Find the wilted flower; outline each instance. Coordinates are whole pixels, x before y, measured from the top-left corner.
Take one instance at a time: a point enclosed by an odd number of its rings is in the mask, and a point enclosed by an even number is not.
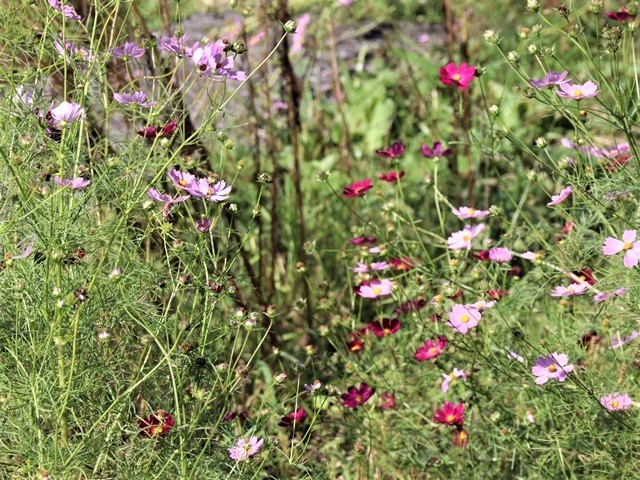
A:
[[[241,439],[238,440],[235,446],[228,449],[230,458],[237,461],[242,461],[246,460],[256,454],[260,450],[262,445],[264,441],[263,439],[259,439],[255,436],[252,436],[248,441]]]
[[[608,395],[600,397],[599,401],[603,407],[609,411],[616,411],[625,410],[631,408],[633,404],[632,400],[628,394],[623,394],[613,393]]]
[[[532,374],[537,377],[535,383],[539,385],[545,384],[550,379],[555,379],[562,382],[566,379],[568,373],[572,371],[574,367],[572,364],[567,364],[568,360],[568,356],[565,354],[559,354],[555,352],[547,356],[536,359],[535,365],[532,368]]]
[[[440,80],[443,84],[448,86],[453,84],[458,87],[459,91],[468,88],[470,82],[474,79],[476,68],[473,66],[469,66],[465,63],[463,63],[458,66],[452,62],[443,67],[439,67]]]
[[[441,409],[437,409],[432,419],[437,423],[449,425],[462,425],[464,420],[464,404],[457,404],[455,405],[449,402],[445,402]]]
[[[359,388],[352,386],[348,388],[348,393],[343,394],[341,395],[342,401],[342,405],[347,408],[356,408],[366,403],[375,392],[375,390],[365,383],[361,383]]]
[[[599,93],[598,88],[596,84],[590,81],[589,81],[582,85],[576,84],[563,83],[559,84],[560,91],[556,90],[555,93],[559,96],[565,98],[571,98],[577,100],[590,97],[594,97]]]
[[[163,410],[159,410],[145,418],[139,420],[140,433],[149,437],[155,437],[167,435],[175,425],[175,421],[171,415]]]
[[[59,176],[54,176],[54,183],[61,186],[67,187],[73,189],[81,189],[87,186],[91,183],[90,180],[87,180],[82,177],[71,178],[62,180]]]
[[[559,195],[554,195],[551,197],[551,201],[547,203],[547,206],[555,206],[561,203],[568,198],[570,194],[571,194],[573,189],[571,185],[569,185],[561,191]]]
[[[622,251],[626,251],[623,261],[624,264],[628,269],[636,266],[640,260],[640,241],[635,241],[636,237],[636,230],[624,230],[622,237],[622,241],[608,236],[606,240],[601,252],[605,255],[614,255]]]
[[[189,195],[181,196],[174,197],[168,194],[162,194],[157,190],[152,188],[147,191],[147,196],[152,199],[161,202],[165,204],[163,208],[163,216],[166,218],[169,214],[173,205],[186,201],[190,197]]]

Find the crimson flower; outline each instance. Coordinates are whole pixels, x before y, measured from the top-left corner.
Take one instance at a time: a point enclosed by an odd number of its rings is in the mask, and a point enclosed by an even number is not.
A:
[[[360,336],[354,333],[350,333],[350,340],[346,344],[348,350],[352,353],[356,353],[362,351],[364,348],[364,343]]]
[[[288,427],[300,425],[308,416],[306,411],[301,408],[297,408],[292,412],[282,417],[281,417],[280,421],[278,425],[282,427]]]
[[[137,134],[149,140],[153,140],[157,137],[166,137],[171,135],[177,128],[177,122],[173,121],[169,121],[165,126],[161,127],[155,127],[149,126],[145,127],[137,132]]]
[[[400,142],[396,142],[386,149],[387,150],[381,149],[377,150],[376,153],[379,157],[388,158],[396,159],[401,157],[405,150],[405,145]]]
[[[369,327],[372,332],[379,338],[392,335],[400,329],[400,323],[397,318],[390,319],[386,318],[383,318],[382,321],[376,321],[371,323]]]
[[[616,21],[622,22],[626,22],[634,18],[632,17],[635,17],[624,8],[622,8],[622,9],[616,12],[611,11],[607,13],[608,18],[613,20]]]
[[[401,258],[393,258],[389,260],[389,263],[393,266],[395,270],[400,271],[407,271],[413,268],[413,265],[411,261],[408,257],[405,257]]]
[[[445,337],[439,336],[435,341],[431,339],[424,342],[424,346],[420,347],[415,353],[414,357],[418,362],[422,362],[433,359],[437,357],[444,352],[447,344],[447,341]]]
[[[413,312],[418,311],[426,307],[428,303],[426,299],[422,297],[418,297],[403,303],[395,309],[395,313],[400,314]]]
[[[342,405],[347,408],[356,408],[366,403],[371,397],[375,393],[375,389],[371,387],[365,383],[361,383],[359,388],[352,386],[348,388],[348,393],[343,394],[341,395],[342,401]]]
[[[576,271],[571,272],[583,282],[585,281],[590,285],[595,285],[596,281],[594,277],[593,272],[592,270],[588,268],[584,268],[584,269]]]
[[[405,173],[405,170],[400,170],[399,172],[397,171],[391,171],[387,173],[382,173],[379,177],[380,180],[390,183],[397,183],[400,179],[404,177]]]
[[[343,194],[346,198],[350,198],[362,196],[369,190],[372,188],[372,184],[371,179],[367,178],[361,181],[357,181],[347,186],[343,190]]]
[[[149,437],[155,437],[167,435],[175,425],[175,421],[171,415],[163,410],[158,410],[145,418],[139,420],[140,433]]]
[[[449,425],[462,425],[464,420],[464,404],[457,404],[455,405],[449,402],[445,402],[441,409],[437,410],[436,411],[432,419],[437,423]]]
[[[356,246],[368,246],[373,245],[378,242],[377,241],[377,237],[373,236],[366,237],[364,236],[358,236],[360,237],[355,237],[349,240],[349,243]]]
[[[476,68],[473,66],[469,66],[465,63],[463,63],[458,66],[452,62],[443,67],[439,67],[440,80],[445,86],[453,85],[457,86],[459,90],[465,90],[469,85],[475,76]]]

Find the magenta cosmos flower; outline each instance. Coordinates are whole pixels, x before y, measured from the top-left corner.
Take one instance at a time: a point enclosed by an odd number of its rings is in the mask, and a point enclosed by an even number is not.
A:
[[[471,328],[477,326],[482,317],[482,313],[477,309],[470,305],[465,305],[455,304],[453,307],[449,315],[449,321],[445,324],[462,334],[467,334]]]
[[[170,136],[177,128],[177,122],[173,121],[169,121],[165,126],[159,127],[147,126],[137,132],[137,134],[149,140],[153,140],[158,137],[162,138]]]
[[[489,259],[497,263],[504,263],[509,262],[512,258],[512,254],[510,250],[506,248],[502,247],[494,247],[489,250]]]
[[[466,89],[474,78],[476,70],[475,66],[469,66],[465,63],[463,63],[458,66],[452,62],[443,67],[439,67],[440,80],[445,86],[453,85],[457,86],[460,91]]]
[[[464,404],[457,404],[455,405],[449,402],[445,402],[441,409],[437,410],[436,411],[432,419],[437,423],[449,425],[462,425],[464,420]]]
[[[86,116],[83,107],[79,104],[63,101],[60,105],[50,110],[52,127],[60,128],[85,118]]]
[[[485,226],[484,224],[479,224],[477,225],[467,226],[462,230],[454,233],[448,238],[447,242],[450,249],[455,250],[460,250],[465,249],[469,250],[471,247],[471,240],[481,233],[484,230]]]
[[[584,84],[575,84],[563,83],[559,84],[561,91],[556,90],[555,93],[559,96],[565,98],[571,98],[577,100],[590,97],[594,97],[599,93],[598,88],[596,84],[590,81],[589,81]]]
[[[372,184],[371,179],[367,178],[361,181],[357,181],[347,186],[343,190],[343,194],[346,198],[350,198],[362,196],[368,191],[372,188]]]
[[[400,321],[396,318],[391,319],[383,318],[382,321],[377,321],[373,322],[369,325],[369,329],[379,338],[382,338],[386,336],[389,336],[397,332],[400,328]]]
[[[622,237],[622,241],[611,237],[606,238],[602,251],[603,255],[614,255],[622,251],[625,251],[625,255],[623,261],[624,265],[628,268],[636,267],[640,259],[640,241],[635,241],[636,237],[636,230],[624,230]]]
[[[364,282],[356,289],[356,294],[364,298],[368,298],[372,299],[384,296],[391,295],[393,287],[393,283],[388,279],[373,279],[373,280]]]
[[[435,341],[430,339],[424,342],[424,346],[420,347],[415,353],[414,357],[418,362],[422,362],[433,359],[437,357],[444,352],[447,344],[447,341],[445,337],[439,336]]]
[[[381,401],[380,408],[383,410],[387,410],[394,409],[396,404],[396,400],[395,395],[393,392],[384,392],[379,396],[381,397]]]
[[[286,415],[281,418],[278,425],[282,427],[289,427],[293,426],[294,427],[304,422],[308,415],[306,411],[302,408],[298,408]]]
[[[559,286],[555,287],[555,288],[551,294],[551,296],[556,297],[563,297],[579,295],[585,293],[589,289],[590,285],[586,282],[579,283],[574,283],[568,286],[569,287]]]
[[[248,441],[241,439],[238,440],[235,446],[228,449],[230,458],[236,461],[242,461],[246,460],[256,454],[261,449],[264,439],[259,439],[255,436],[252,436]]]
[[[553,85],[560,85],[564,83],[570,82],[570,79],[566,79],[567,74],[568,76],[568,71],[563,71],[562,73],[552,72],[548,72],[544,78],[539,80],[529,79],[529,83],[535,88],[541,88]]]
[[[457,216],[461,220],[472,218],[484,218],[488,216],[491,212],[488,210],[478,210],[474,208],[465,206],[461,207],[452,209],[452,213]]]
[[[433,147],[429,147],[428,145],[424,144],[421,145],[420,152],[425,158],[431,158],[448,157],[452,155],[453,151],[450,149],[443,150],[442,143],[438,141],[434,143]]]
[[[66,187],[73,189],[80,189],[84,188],[90,184],[90,180],[87,180],[82,177],[71,178],[62,180],[59,176],[54,176],[54,183],[61,186]]]
[[[634,16],[629,12],[628,12],[626,8],[622,8],[621,10],[617,11],[616,12],[612,11],[607,12],[607,17],[615,21],[623,22],[627,22],[631,20]]]
[[[561,203],[568,198],[571,193],[572,193],[573,189],[571,185],[569,185],[561,191],[559,195],[554,195],[551,197],[551,201],[546,204],[548,206],[555,206]]]
[[[145,92],[141,91],[137,91],[132,93],[114,93],[114,99],[118,102],[124,105],[138,105],[142,107],[149,107],[154,105],[158,102],[153,101],[147,102],[146,96]]]
[[[381,157],[386,158],[396,159],[401,157],[405,150],[405,145],[400,142],[396,142],[386,149],[382,149],[376,150],[376,154]]]
[[[599,400],[602,406],[609,411],[616,411],[625,410],[631,408],[633,404],[632,400],[628,394],[613,393],[605,396],[602,396]]]
[[[401,179],[403,178],[405,174],[405,170],[402,170],[398,171],[391,171],[387,173],[382,173],[379,177],[380,180],[390,183],[396,183]]]
[[[347,408],[356,408],[360,406],[365,404],[371,397],[375,393],[375,389],[374,389],[365,383],[361,383],[359,388],[352,386],[348,388],[348,393],[343,394],[341,395],[342,401],[342,405]]]
[[[532,368],[532,374],[537,377],[535,383],[539,385],[545,384],[548,380],[553,379],[562,382],[566,379],[568,373],[569,373],[573,370],[574,366],[568,363],[568,356],[565,354],[559,354],[555,352],[547,356],[536,359],[535,365]]]

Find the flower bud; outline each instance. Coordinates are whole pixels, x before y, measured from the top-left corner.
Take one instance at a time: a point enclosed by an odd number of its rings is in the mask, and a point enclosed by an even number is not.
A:
[[[293,20],[288,20],[283,26],[284,29],[286,33],[292,34],[296,32],[297,27],[297,23]]]

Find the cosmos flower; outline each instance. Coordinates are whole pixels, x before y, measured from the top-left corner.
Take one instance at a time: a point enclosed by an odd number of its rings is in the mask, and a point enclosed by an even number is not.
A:
[[[424,157],[429,158],[433,158],[448,157],[452,155],[453,151],[450,149],[443,150],[441,142],[438,141],[434,143],[433,147],[429,147],[428,145],[424,144],[421,145],[420,152]]]
[[[198,181],[194,175],[174,169],[170,169],[168,173],[169,178],[171,179],[175,187],[178,189],[186,190],[187,186]]]
[[[211,220],[207,218],[201,218],[196,221],[196,229],[201,233],[205,233],[209,232],[210,229],[212,224]]]
[[[615,349],[620,347],[637,339],[640,335],[640,331],[633,330],[629,336],[623,337],[616,336],[611,338],[611,344],[610,349]]]
[[[147,126],[137,132],[137,134],[149,140],[153,140],[158,137],[162,138],[170,136],[177,128],[177,122],[173,121],[169,121],[165,126],[159,127]]]
[[[433,359],[437,357],[444,352],[447,344],[447,341],[445,337],[439,336],[435,341],[431,339],[425,341],[423,346],[418,349],[415,354],[414,357],[418,362],[422,362]]]
[[[361,383],[359,388],[352,386],[348,388],[348,393],[343,394],[341,395],[342,401],[342,405],[347,408],[356,408],[360,406],[365,404],[371,397],[375,393],[375,389],[371,387],[365,383]]]
[[[506,355],[510,358],[519,362],[520,363],[524,364],[525,362],[524,358],[520,355],[514,351],[511,351]]]
[[[375,321],[370,324],[369,328],[378,338],[382,338],[386,336],[389,336],[397,332],[400,328],[400,321],[396,318],[388,319],[390,318],[384,318],[380,321]]]
[[[537,80],[533,79],[529,79],[529,83],[535,88],[541,88],[553,85],[561,85],[559,84],[570,82],[570,79],[567,79],[568,71],[564,71],[560,73],[549,71],[543,79]]]
[[[558,205],[568,198],[571,193],[572,193],[573,189],[571,185],[569,185],[561,191],[559,195],[554,195],[551,197],[551,201],[546,204],[548,206],[554,206]]]
[[[512,258],[512,254],[510,250],[506,248],[502,247],[494,247],[489,250],[489,256],[490,260],[499,263],[504,263],[509,262]]]
[[[67,18],[73,20],[81,20],[81,17],[76,12],[73,6],[67,5],[62,5],[60,0],[47,0],[52,8],[61,13]]]
[[[80,189],[84,188],[90,184],[90,180],[87,180],[82,177],[71,178],[62,180],[59,176],[54,176],[54,183],[61,186],[66,187],[73,189]]]
[[[279,422],[278,425],[282,427],[294,427],[304,422],[308,415],[306,411],[302,408],[298,408],[290,413],[282,417]]]
[[[396,400],[395,396],[393,392],[383,392],[380,396],[381,401],[380,408],[383,410],[387,410],[394,409],[396,404]]]
[[[590,81],[589,81],[582,85],[578,84],[561,83],[559,86],[561,90],[556,90],[555,93],[559,96],[565,98],[571,98],[577,100],[590,97],[594,97],[599,93],[598,88],[596,84]]]
[[[404,144],[400,142],[396,142],[386,149],[380,149],[376,150],[376,154],[381,157],[386,158],[395,159],[400,158],[403,154],[406,148]]]
[[[253,436],[247,441],[241,438],[237,441],[236,446],[229,448],[228,450],[230,458],[236,461],[244,461],[253,456],[260,450],[264,441],[263,439],[259,439],[255,436]]]
[[[124,105],[138,105],[142,107],[149,107],[155,105],[158,103],[154,101],[146,102],[146,96],[145,92],[141,91],[137,91],[132,93],[114,93],[114,99],[118,102]]]
[[[172,36],[174,37],[162,37],[158,44],[159,48],[170,53],[173,53],[179,56],[184,56],[191,57],[192,48],[185,46],[189,35],[185,34],[180,37]]]
[[[465,249],[469,250],[471,247],[471,240],[481,233],[484,230],[485,226],[484,224],[479,224],[477,225],[467,226],[462,230],[454,233],[448,238],[447,242],[450,249],[455,250],[460,250]]]
[[[590,285],[586,282],[579,283],[574,283],[568,286],[569,287],[559,286],[555,287],[555,288],[551,294],[551,296],[556,297],[563,297],[579,295],[585,293],[589,289]]]
[[[377,241],[377,237],[373,236],[366,237],[364,236],[358,236],[360,237],[355,237],[350,239],[349,242],[351,245],[360,246],[368,246],[373,245],[378,242]]]
[[[463,335],[468,333],[471,328],[477,326],[482,317],[482,313],[477,309],[470,305],[465,305],[455,304],[453,307],[449,315],[449,320],[446,324]]]
[[[490,210],[477,210],[474,208],[464,206],[459,208],[453,208],[452,213],[457,216],[461,220],[472,218],[484,218],[490,214]]]
[[[532,374],[537,377],[535,383],[539,385],[545,384],[548,380],[553,379],[562,382],[566,379],[568,373],[570,373],[575,367],[571,364],[567,364],[568,360],[568,356],[565,354],[559,354],[555,352],[547,356],[536,359],[535,364],[532,368]]]
[[[347,198],[352,198],[362,196],[368,191],[372,188],[372,184],[371,179],[367,178],[361,181],[357,181],[347,186],[343,190],[343,195]]]
[[[455,430],[453,435],[453,439],[452,442],[455,447],[465,448],[468,444],[468,439],[469,435],[467,431],[463,429],[459,429],[461,430]]]
[[[600,397],[599,401],[602,406],[609,411],[616,411],[627,410],[633,406],[632,400],[628,394],[613,393],[608,395]]]
[[[640,259],[640,241],[635,241],[636,237],[636,230],[624,230],[621,241],[612,237],[607,238],[602,249],[602,253],[609,256],[624,251],[625,255],[622,263],[628,268],[636,267]]]
[[[174,197],[170,195],[161,193],[155,189],[152,188],[147,191],[147,196],[152,199],[160,202],[164,203],[163,212],[163,217],[167,218],[172,208],[175,204],[183,202],[191,197],[188,195]]]
[[[399,172],[397,171],[391,171],[387,173],[382,173],[379,177],[379,179],[388,183],[396,183],[401,179],[403,178],[405,174],[405,170],[400,170]]]
[[[468,87],[470,83],[475,77],[476,68],[473,66],[469,66],[465,63],[463,63],[458,66],[452,62],[443,67],[439,67],[440,80],[445,86],[453,85],[457,86],[459,90],[464,90]]]
[[[86,116],[83,107],[79,104],[63,101],[61,104],[54,108],[50,109],[51,119],[51,125],[56,128],[61,128],[68,125],[85,118]]]
[[[125,42],[125,45],[115,47],[112,52],[112,55],[117,58],[122,58],[126,60],[134,58],[139,58],[143,57],[145,53],[145,49],[137,46],[134,42]]]
[[[449,402],[445,402],[441,409],[437,409],[432,419],[437,423],[448,425],[462,425],[464,420],[464,404],[457,404],[455,405]]]
[[[627,22],[634,18],[634,17],[635,16],[628,12],[626,8],[623,8],[616,12],[612,11],[607,12],[607,17],[615,21],[623,22]]]
[[[146,436],[151,437],[166,436],[175,425],[175,421],[171,415],[163,410],[157,410],[156,412],[144,418],[139,420],[140,433]]]
[[[223,180],[219,181],[212,186],[207,178],[200,178],[189,183],[185,188],[192,196],[199,198],[204,198],[209,201],[214,202],[221,202],[226,200],[229,198],[232,186],[226,184]]]
[[[244,81],[247,77],[246,72],[234,70],[234,60],[232,56],[226,56],[225,51],[226,45],[222,40],[218,40],[214,43],[208,42],[204,47],[200,47],[198,43],[194,44],[191,49],[191,59],[202,74],[211,77],[219,76],[239,81]]]
[[[393,258],[389,259],[389,262],[393,267],[396,271],[407,271],[413,269],[413,263],[410,258],[406,257],[401,258]]]
[[[457,379],[467,380],[467,376],[464,370],[459,370],[461,369],[454,368],[450,374],[442,374],[443,380],[441,387],[441,392],[447,392],[449,388],[450,383]]]
[[[392,292],[393,286],[393,282],[388,279],[374,279],[368,282],[364,282],[356,289],[356,294],[364,298],[368,298],[373,299],[378,297],[390,295]]]

